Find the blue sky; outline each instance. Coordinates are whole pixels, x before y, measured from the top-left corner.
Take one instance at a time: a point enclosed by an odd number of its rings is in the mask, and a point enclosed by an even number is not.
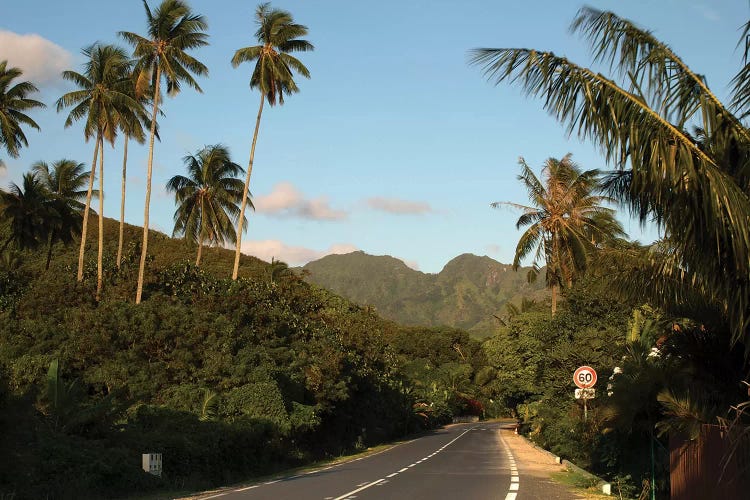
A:
[[[478,68],[467,65],[467,51],[477,47],[525,47],[552,50],[586,66],[590,60],[586,45],[567,30],[581,3],[566,1],[504,2],[497,1],[383,0],[372,2],[345,0],[285,0],[271,5],[291,11],[297,22],[308,25],[315,52],[298,55],[311,71],[312,79],[297,81],[302,92],[287,99],[285,106],[264,109],[251,187],[259,211],[249,214],[249,232],[243,237],[245,251],[268,260],[273,256],[296,265],[329,253],[360,249],[373,254],[390,254],[425,272],[438,272],[450,258],[468,252],[511,263],[519,232],[515,228],[516,212],[489,208],[491,201],[525,202],[525,193],[516,179],[520,155],[538,172],[543,160],[571,153],[582,168],[608,168],[591,144],[566,137],[562,127],[542,110],[541,102],[523,97],[519,89],[505,84],[495,87],[484,80]],[[144,32],[145,17],[141,0],[83,0],[57,1],[28,0],[4,4],[0,24],[0,57],[19,67],[39,86],[47,109],[31,113],[43,132],[27,131],[30,144],[17,159],[5,159],[7,168],[0,172],[0,184],[16,183],[34,161],[68,158],[90,163],[94,144],[84,142],[80,125],[64,130],[65,113],[55,113],[54,101],[70,88],[58,78],[61,69],[81,69],[80,49],[96,41],[125,44],[116,37],[117,30]],[[223,143],[230,148],[235,161],[246,167],[259,96],[248,88],[250,65],[234,70],[228,62],[236,49],[254,44],[253,2],[229,0],[193,0],[190,5],[209,20],[210,45],[194,54],[209,67],[210,77],[201,79],[202,95],[188,89],[164,102],[165,117],[160,121],[162,141],[156,145],[151,227],[171,234],[174,200],[163,191],[168,177],[183,172],[182,157],[210,144]],[[740,66],[742,52],[735,50],[740,28],[750,14],[747,0],[608,0],[590,0],[589,5],[614,12],[652,30],[698,72],[706,75],[710,86],[721,97],[728,95],[728,83]],[[147,149],[130,145],[126,222],[142,224]],[[118,218],[122,144],[105,150],[105,216]],[[633,238],[648,242],[656,236],[654,228],[642,229],[623,214],[625,228]]]

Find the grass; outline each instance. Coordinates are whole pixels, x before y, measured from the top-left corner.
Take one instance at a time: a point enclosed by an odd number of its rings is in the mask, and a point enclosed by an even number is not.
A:
[[[610,499],[615,497],[602,494],[600,489],[597,488],[598,484],[598,479],[574,470],[569,469],[565,471],[552,473],[551,478],[557,482],[578,490],[576,493],[583,493],[587,498],[598,499]]]

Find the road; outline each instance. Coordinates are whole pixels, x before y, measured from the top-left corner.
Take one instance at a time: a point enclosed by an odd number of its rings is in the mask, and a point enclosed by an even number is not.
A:
[[[205,500],[218,497],[222,500],[287,499],[342,500],[349,499],[428,499],[527,500],[538,498],[534,485],[530,484],[526,494],[524,477],[510,449],[501,435],[500,429],[510,425],[501,423],[477,423],[452,425],[380,452],[348,462],[273,481],[211,493],[198,498]]]

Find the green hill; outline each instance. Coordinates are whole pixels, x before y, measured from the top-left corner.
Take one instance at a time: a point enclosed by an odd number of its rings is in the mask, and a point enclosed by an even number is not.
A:
[[[0,498],[115,498],[163,490],[207,489],[373,445],[450,421],[452,414],[474,411],[489,399],[474,382],[477,374],[487,372],[486,358],[479,344],[464,331],[447,328],[402,327],[288,272],[272,274],[269,264],[252,257],[242,257],[239,281],[228,280],[235,252],[217,248],[205,250],[201,268],[194,267],[195,249],[156,231],[151,234],[143,303],[134,305],[141,227],[127,226],[125,258],[120,269],[115,266],[117,222],[108,218],[105,222],[104,287],[100,302],[95,300],[97,224],[91,224],[83,284],[75,281],[78,245],[55,246],[50,268],[45,271],[46,249],[0,252],[0,429],[13,429],[0,434]],[[140,470],[139,462],[143,452],[164,453],[164,475],[159,479]],[[7,240],[7,228],[0,227],[0,241]],[[429,406],[416,412],[417,404]]]
[[[373,256],[359,251],[343,255],[330,255],[306,264],[303,269],[309,273],[306,279],[360,304],[372,306],[384,317],[406,325],[434,326],[443,325],[469,330],[473,333],[482,336],[491,334],[498,326],[492,315],[500,315],[506,302],[518,303],[524,297],[544,301],[547,296],[542,279],[530,285],[526,278],[528,267],[514,272],[511,266],[500,263],[486,256],[463,254],[449,261],[439,274],[428,274],[411,269],[398,259],[388,256]]]

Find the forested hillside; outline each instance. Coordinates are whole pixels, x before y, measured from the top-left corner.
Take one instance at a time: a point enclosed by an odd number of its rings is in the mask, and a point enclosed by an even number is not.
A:
[[[1,432],[0,494],[20,498],[114,497],[157,489],[192,489],[205,488],[362,448],[449,421],[453,414],[484,412],[473,378],[487,365],[480,344],[458,329],[403,328],[312,284],[308,284],[286,269],[243,256],[239,281],[229,281],[233,252],[217,248],[205,249],[201,268],[190,263],[196,249],[162,234],[152,233],[143,303],[132,303],[138,252],[131,244],[118,272],[115,261],[117,222],[106,219],[104,286],[100,302],[95,301],[96,277],[95,252],[88,248],[84,283],[75,282],[76,248],[54,245],[50,268],[45,272],[46,251],[35,252],[6,250],[0,263],[0,426],[13,432]],[[140,454],[146,452],[164,453],[164,476],[160,480],[140,471]],[[141,228],[127,226],[125,242],[138,241]],[[418,357],[420,371],[409,368]]]
[[[330,255],[306,264],[303,269],[309,272],[307,280],[331,290],[359,304],[372,305],[379,314],[402,324],[428,326],[445,325],[468,330],[480,336],[488,336],[497,332],[498,324],[493,315],[502,316],[506,302],[518,304],[525,298],[543,302],[547,297],[543,279],[530,284],[527,279],[527,267],[514,272],[511,265],[502,264],[486,256],[463,254],[449,261],[438,274],[427,274],[411,269],[398,259],[388,256],[372,256],[359,251],[343,255]]]

